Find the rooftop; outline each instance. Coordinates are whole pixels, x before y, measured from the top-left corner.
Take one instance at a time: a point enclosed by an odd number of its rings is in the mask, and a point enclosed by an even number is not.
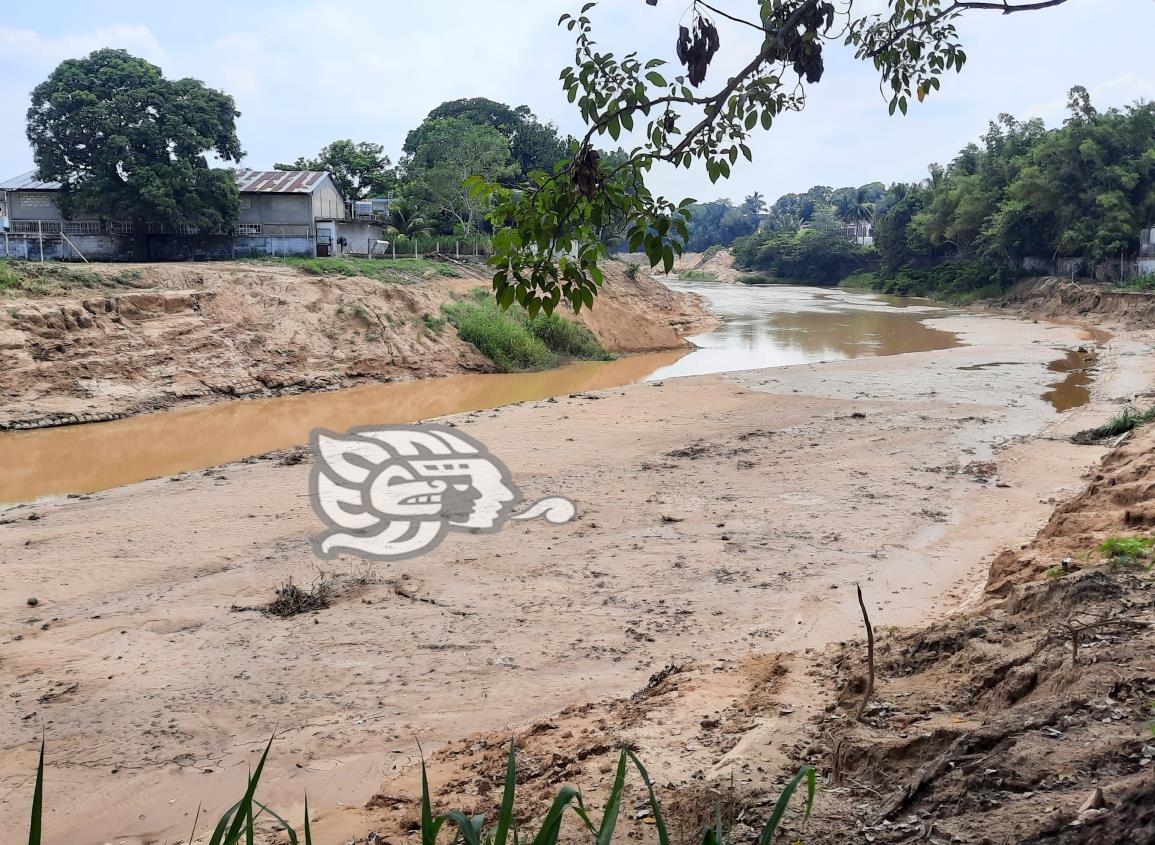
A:
[[[239,190],[244,193],[289,194],[311,194],[328,174],[321,171],[260,171],[241,169],[235,174]],[[0,183],[0,191],[12,191],[59,190],[62,184],[58,182],[48,182],[39,180],[36,171],[30,171]]]

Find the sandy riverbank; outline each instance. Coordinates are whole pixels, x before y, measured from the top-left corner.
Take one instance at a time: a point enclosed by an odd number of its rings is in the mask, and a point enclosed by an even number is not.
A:
[[[13,825],[25,814],[37,740],[44,726],[49,738],[47,842],[102,841],[145,843],[183,836],[198,800],[215,812],[231,801],[259,747],[275,729],[279,734],[263,795],[296,816],[306,787],[327,843],[368,822],[364,802],[413,761],[415,735],[429,748],[480,731],[496,731],[579,704],[634,692],[666,664],[705,660],[737,666],[764,652],[820,646],[856,635],[860,623],[849,586],[859,580],[877,605],[880,625],[915,625],[959,606],[981,586],[992,555],[1036,530],[1103,451],[1052,439],[1098,421],[1152,380],[1135,340],[1121,333],[1105,349],[1092,404],[1059,417],[1040,397],[1057,376],[1045,366],[1087,336],[1079,328],[969,315],[936,322],[968,342],[956,349],[633,386],[453,418],[505,459],[528,498],[560,492],[579,502],[578,521],[558,527],[537,523],[509,527],[493,538],[453,537],[426,558],[368,569],[350,559],[331,568],[357,583],[326,612],[285,621],[229,608],[265,602],[286,578],[308,583],[318,572],[309,544],[317,527],[304,492],[308,466],[268,459],[133,485],[79,499],[45,500],[0,514],[6,601],[0,629],[8,653],[0,668],[14,718],[0,728],[0,825]]]

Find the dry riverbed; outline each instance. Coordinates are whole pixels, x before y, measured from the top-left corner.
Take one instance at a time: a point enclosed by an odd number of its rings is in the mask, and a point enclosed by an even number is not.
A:
[[[418,737],[428,752],[476,732],[500,732],[576,705],[628,695],[669,664],[706,666],[722,687],[776,674],[760,654],[825,646],[860,633],[853,583],[861,582],[881,626],[921,625],[975,598],[993,555],[1033,534],[1103,452],[1058,439],[1103,418],[1153,382],[1144,345],[1122,332],[1103,349],[1091,404],[1060,416],[1041,397],[1058,377],[1047,365],[1090,338],[1080,327],[983,316],[955,316],[933,322],[966,342],[962,348],[635,385],[448,418],[503,457],[529,499],[561,493],[578,502],[578,520],[567,525],[517,524],[489,537],[452,536],[435,552],[409,562],[369,566],[348,558],[324,566],[338,591],[331,608],[285,620],[235,609],[266,603],[287,579],[304,586],[323,576],[310,544],[318,527],[306,495],[307,462],[285,453],[79,497],[46,499],[0,512],[0,553],[6,609],[0,617],[6,718],[0,726],[0,829],[17,829],[27,813],[39,737],[48,736],[46,842],[154,843],[184,838],[198,801],[213,815],[232,802],[265,740],[278,733],[261,795],[296,819],[307,788],[323,843],[343,842],[404,811],[404,800],[372,799],[389,782],[410,784]],[[658,740],[711,717],[708,695],[631,717],[662,779],[691,778],[710,748],[688,756]],[[804,685],[783,691],[783,731],[809,714]],[[614,743],[631,729],[603,716],[577,727]],[[747,759],[774,756],[759,746]]]

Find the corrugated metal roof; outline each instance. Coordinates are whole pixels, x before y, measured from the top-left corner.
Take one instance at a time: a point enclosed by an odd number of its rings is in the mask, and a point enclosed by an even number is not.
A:
[[[236,172],[236,178],[239,190],[243,193],[296,194],[311,194],[328,174],[320,171],[257,171],[244,169]],[[58,182],[46,182],[38,180],[36,171],[30,171],[21,175],[0,183],[0,191],[41,190],[59,190],[62,184]]]
[[[35,190],[59,190],[62,185],[58,182],[48,182],[40,181],[37,177],[37,171],[29,171],[0,184],[0,191]]]
[[[302,194],[311,194],[328,174],[321,171],[262,171],[242,170],[237,173],[238,188],[243,193],[258,193],[281,194],[285,193]]]

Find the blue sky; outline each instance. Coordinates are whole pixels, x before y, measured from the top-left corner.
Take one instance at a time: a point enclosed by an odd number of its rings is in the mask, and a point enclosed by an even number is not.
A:
[[[169,76],[194,76],[235,96],[242,115],[238,127],[249,167],[261,169],[309,153],[336,138],[377,141],[395,157],[407,132],[441,101],[480,95],[515,105],[527,104],[541,117],[576,135],[581,122],[558,88],[557,73],[572,56],[571,36],[555,26],[558,16],[580,4],[569,0],[345,0],[341,2],[172,3],[58,1],[48,6],[8,3],[0,20],[0,179],[32,168],[31,155],[23,135],[29,93],[60,60],[106,46],[123,47],[160,65]],[[1099,108],[1155,98],[1155,4],[1148,0],[1071,0],[1057,9],[1011,16],[976,12],[960,26],[970,61],[962,75],[947,79],[942,94],[913,109],[909,117],[889,117],[872,68],[855,61],[845,47],[832,47],[823,84],[812,87],[807,111],[785,117],[753,143],[755,162],[737,167],[729,183],[711,185],[703,173],[655,172],[650,182],[672,198],[739,197],[756,189],[771,197],[817,184],[839,185],[921,178],[929,161],[948,161],[963,144],[978,137],[999,112],[1041,117],[1054,125],[1062,120],[1067,88],[1085,84]],[[603,0],[592,14],[602,45],[620,54],[637,48],[645,56],[670,57],[676,24],[689,0],[661,0],[655,9],[638,0]],[[722,26],[725,61],[736,66],[755,46],[740,26]],[[715,0],[714,4],[738,13],[754,6],[754,0]],[[724,79],[725,66],[717,66],[706,84]],[[858,8],[877,7],[884,0],[855,0]]]

